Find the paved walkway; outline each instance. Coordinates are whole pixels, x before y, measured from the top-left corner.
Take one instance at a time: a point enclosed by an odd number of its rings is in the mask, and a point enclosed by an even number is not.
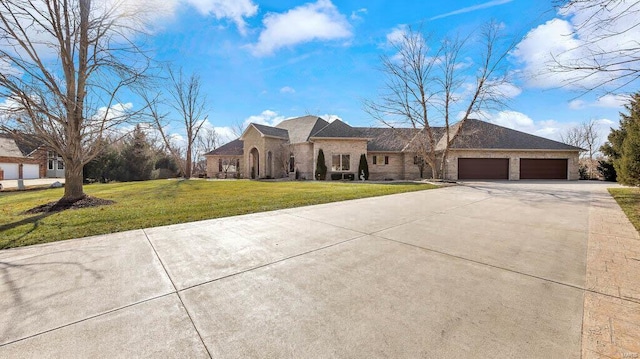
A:
[[[506,357],[529,358],[632,357],[637,354],[640,313],[637,257],[638,236],[605,191],[607,184],[582,182],[472,183],[462,186],[147,229],[0,251],[0,357],[200,357],[204,358],[289,357],[417,358],[470,357],[485,358]]]

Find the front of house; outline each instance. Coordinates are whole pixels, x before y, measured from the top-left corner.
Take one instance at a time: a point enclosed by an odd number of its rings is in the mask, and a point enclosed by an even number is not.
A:
[[[408,128],[387,128],[353,127],[339,120],[330,123],[317,116],[304,116],[283,121],[275,127],[251,123],[241,137],[205,155],[207,159],[207,176],[213,178],[280,178],[313,179],[319,152],[323,152],[327,169],[327,179],[359,179],[358,164],[362,153],[366,156],[371,180],[411,180],[432,177],[432,172],[412,146],[420,134],[419,130]],[[471,180],[494,179],[512,180],[529,179],[557,179],[578,180],[578,160],[580,148],[477,120],[467,119],[454,139],[445,160],[444,177],[451,180]],[[434,127],[434,131],[440,139],[435,151],[442,156],[444,129]]]

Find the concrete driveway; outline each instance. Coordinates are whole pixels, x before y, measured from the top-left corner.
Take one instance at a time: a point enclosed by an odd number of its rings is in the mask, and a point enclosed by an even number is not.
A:
[[[593,209],[611,203],[605,189],[610,183],[560,182],[480,182],[439,189],[133,231],[0,251],[0,357],[74,357],[357,358],[451,358],[456,357],[579,358],[583,352],[583,307],[586,292],[597,293],[597,289],[587,288],[587,255]]]

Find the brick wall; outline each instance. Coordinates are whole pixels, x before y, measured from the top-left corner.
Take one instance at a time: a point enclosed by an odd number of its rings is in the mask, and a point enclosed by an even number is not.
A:
[[[315,165],[319,150],[322,149],[325,157],[325,163],[327,167],[327,179],[330,180],[332,171],[332,155],[345,154],[350,155],[350,164],[349,171],[345,171],[343,172],[357,174],[360,155],[367,153],[367,139],[316,139],[314,142],[313,168],[315,172]]]
[[[226,178],[236,178],[237,174],[240,174],[241,177],[243,173],[243,164],[244,162],[242,156],[231,156],[211,155],[206,157],[206,161],[207,177],[212,178],[225,178],[225,169],[226,171]],[[235,163],[239,159],[240,165],[236,172],[232,167],[224,164],[226,160],[226,163]],[[219,171],[219,160],[223,160],[222,171]]]

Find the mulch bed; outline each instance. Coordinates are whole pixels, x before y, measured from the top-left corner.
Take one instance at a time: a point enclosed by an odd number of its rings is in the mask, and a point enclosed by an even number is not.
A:
[[[24,212],[27,214],[32,214],[57,212],[69,209],[74,209],[94,207],[113,204],[115,201],[103,199],[98,198],[90,196],[87,196],[75,201],[60,200],[35,207]]]

